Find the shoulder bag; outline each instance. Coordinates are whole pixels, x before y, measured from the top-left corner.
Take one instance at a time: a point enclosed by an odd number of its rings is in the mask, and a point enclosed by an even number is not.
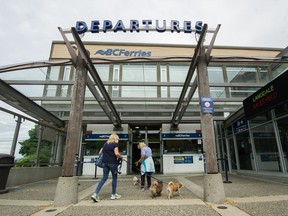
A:
[[[102,152],[99,154],[98,158],[95,163],[95,165],[101,168],[103,168],[105,164],[103,162],[103,149],[104,145],[102,148]],[[105,142],[104,146],[106,144]]]

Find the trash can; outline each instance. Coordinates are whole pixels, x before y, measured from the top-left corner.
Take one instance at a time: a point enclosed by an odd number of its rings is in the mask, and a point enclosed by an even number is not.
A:
[[[12,156],[8,154],[4,154],[0,153],[0,194],[8,192],[9,191],[5,189],[11,167],[15,166],[14,165],[14,156]]]

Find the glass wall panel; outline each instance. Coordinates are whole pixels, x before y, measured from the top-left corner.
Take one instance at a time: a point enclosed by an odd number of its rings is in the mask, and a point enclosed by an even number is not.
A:
[[[277,121],[279,132],[281,143],[284,159],[284,163],[285,161],[287,172],[288,170],[288,117],[286,117],[279,120]]]
[[[7,80],[29,80],[27,81],[36,80],[46,80],[47,74],[47,68],[32,68],[30,69],[20,70],[1,73],[0,74],[0,79]]]
[[[259,88],[247,87],[229,87],[229,89],[231,97],[243,97],[245,98],[251,95],[256,92]]]
[[[288,68],[288,64],[281,64],[279,65],[273,69],[272,74],[273,78],[274,78],[286,71]]]
[[[270,111],[267,112],[258,114],[258,115],[250,120],[250,127],[254,127],[260,124],[262,124],[272,119],[272,116]]]
[[[98,155],[100,150],[104,144],[105,144],[106,140],[96,140],[94,141],[86,141],[86,144],[84,146],[84,156],[89,156],[96,155],[94,156]],[[119,152],[123,155],[125,155],[127,151],[127,141],[125,140],[119,140],[118,146],[119,150]]]
[[[168,80],[167,68],[166,65],[161,65],[160,68],[160,81],[161,83],[169,81]],[[168,87],[166,86],[161,86],[161,97],[163,98],[167,98],[168,96]]]
[[[187,65],[170,65],[169,68],[170,81],[177,82],[184,82],[186,78],[189,68],[189,66]]]
[[[170,97],[173,98],[179,98],[182,90],[182,87],[170,87]]]
[[[231,83],[245,82],[246,83],[257,83],[258,81],[256,68],[252,67],[228,67],[226,68],[227,72],[228,82]]]
[[[61,87],[61,91],[60,96],[63,97],[69,97],[70,96],[69,87],[68,85],[62,85]]]
[[[96,69],[102,81],[109,81],[109,65],[99,64],[93,66],[96,68]]]
[[[157,87],[153,87],[139,86],[122,86],[122,97],[136,97],[140,98],[151,97],[157,97]]]
[[[198,144],[198,140],[194,139],[196,140],[164,140],[164,154],[188,154],[197,153],[201,153],[203,150],[202,144]]]
[[[256,153],[256,157],[255,159],[258,166],[259,171],[270,171],[281,172],[281,168],[280,163],[278,150],[275,135],[273,126],[271,121],[271,123],[266,124],[256,128],[252,129]]]
[[[284,115],[288,113],[288,103],[287,105],[286,103],[276,108],[275,109],[275,113],[276,117],[279,117]]]
[[[127,81],[136,82],[134,81],[141,82],[157,82],[157,67],[156,65],[148,64],[123,64],[122,69],[122,81]]]
[[[228,139],[229,150],[230,152],[231,163],[232,169],[235,169],[236,171],[237,167],[236,156],[234,145],[234,142],[232,138],[232,137]]]
[[[15,89],[23,94],[28,97],[41,97],[43,96],[43,92],[44,86],[42,85],[11,85],[11,87],[15,88]]]
[[[57,86],[55,85],[48,85],[46,88],[46,96],[53,97],[58,96],[56,94],[57,90]]]
[[[253,159],[252,150],[251,146],[250,137],[248,132],[243,132],[245,133],[236,134],[236,140],[238,152],[238,156],[239,160],[240,169],[251,170],[252,170],[252,164],[254,164]],[[255,168],[256,167],[253,167],[253,171]]]
[[[50,71],[48,73],[48,80],[59,80],[60,66],[52,66],[54,67],[50,67]]]
[[[209,83],[224,83],[223,72],[222,67],[208,67],[208,75]]]
[[[225,88],[223,87],[210,87],[210,96],[213,98],[226,98]]]
[[[260,83],[268,83],[269,81],[268,71],[267,67],[260,67],[259,70],[260,78],[259,76]]]

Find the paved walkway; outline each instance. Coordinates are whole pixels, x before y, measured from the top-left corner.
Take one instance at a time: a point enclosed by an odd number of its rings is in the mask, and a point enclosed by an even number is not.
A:
[[[184,216],[191,216],[195,215],[200,216],[212,216],[221,215],[225,216],[256,215],[266,216],[277,215],[288,215],[288,180],[280,181],[276,179],[262,179],[244,176],[229,174],[229,179],[233,183],[224,183],[224,187],[226,196],[226,200],[224,204],[214,204],[203,202],[203,175],[176,175],[156,175],[155,177],[162,180],[166,183],[170,181],[179,181],[183,183],[185,187],[181,189],[181,196],[176,195],[170,200],[167,199],[167,192],[163,189],[163,196],[152,199],[149,190],[141,192],[138,186],[134,186],[132,180],[133,176],[119,176],[118,185],[118,193],[122,195],[121,200],[110,200],[111,188],[111,179],[108,180],[100,193],[100,203],[94,203],[90,197],[100,179],[93,179],[93,177],[79,177],[78,193],[79,197],[79,202],[73,205],[58,207],[54,207],[53,204],[57,183],[57,179],[43,181],[11,188],[8,193],[0,194],[0,209],[1,215],[14,216],[52,216],[56,215],[60,216],[83,215],[87,216],[92,215],[106,215],[145,216],[150,215],[156,216],[160,215],[171,216],[179,215]]]

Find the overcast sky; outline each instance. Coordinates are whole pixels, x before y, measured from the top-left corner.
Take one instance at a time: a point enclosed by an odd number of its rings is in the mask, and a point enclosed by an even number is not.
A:
[[[44,1],[36,0],[12,0],[10,1],[0,0],[1,4],[0,11],[0,22],[1,30],[0,39],[1,43],[0,62],[0,66],[48,59],[52,40],[63,40],[57,28],[61,27],[65,29],[75,27],[76,21],[85,21],[89,25],[92,20],[98,20],[102,21],[108,19],[115,23],[120,20],[128,24],[131,19],[139,20],[140,22],[145,19],[157,20],[170,22],[170,20],[187,21],[194,23],[198,20],[208,24],[208,29],[215,29],[219,23],[221,27],[214,45],[284,48],[288,45],[288,0],[243,0],[239,1],[225,0],[173,0],[147,0],[143,1],[131,0],[83,0],[79,1],[73,0],[49,0]],[[154,43],[170,43],[175,44],[179,43],[196,44],[194,34],[174,33],[157,34],[153,33],[132,33],[128,32],[123,34],[110,32],[112,33],[89,34],[84,36],[83,40],[104,41]],[[0,123],[0,129],[3,129],[3,123]],[[1,130],[1,135],[5,132]]]

